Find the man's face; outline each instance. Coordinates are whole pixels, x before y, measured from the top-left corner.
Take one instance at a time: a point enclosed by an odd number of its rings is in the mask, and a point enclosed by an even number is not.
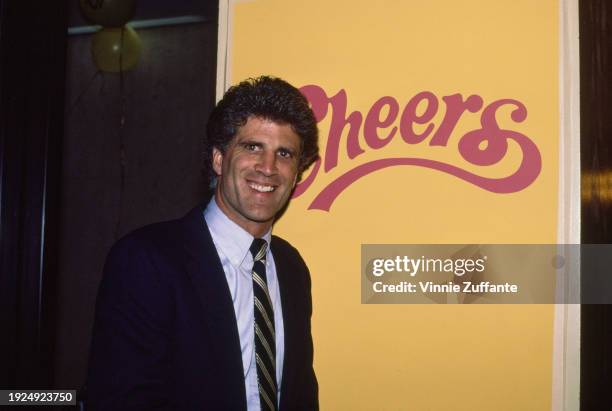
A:
[[[300,139],[291,126],[256,117],[249,117],[245,125],[240,128],[224,154],[218,149],[213,148],[213,168],[218,176],[215,198],[221,210],[231,219],[255,237],[261,237],[271,226],[275,216],[288,200],[297,179],[298,161],[300,154]]]

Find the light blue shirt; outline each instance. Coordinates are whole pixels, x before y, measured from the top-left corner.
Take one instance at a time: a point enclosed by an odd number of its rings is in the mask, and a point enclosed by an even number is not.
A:
[[[204,217],[207,224],[222,265],[230,291],[237,323],[241,349],[246,391],[247,407],[248,411],[260,411],[259,395],[255,357],[254,334],[254,305],[252,272],[253,258],[249,250],[254,237],[227,217],[221,210],[213,197],[204,211]],[[273,307],[276,338],[276,375],[278,390],[277,405],[280,400],[280,392],[284,354],[284,331],[280,293],[274,260],[270,250],[271,230],[262,237],[268,244],[266,256],[266,274],[268,287]]]

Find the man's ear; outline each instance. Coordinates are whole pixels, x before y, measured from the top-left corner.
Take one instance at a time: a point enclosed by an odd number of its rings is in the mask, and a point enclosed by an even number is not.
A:
[[[221,151],[217,148],[213,147],[212,159],[212,163],[213,171],[214,169],[216,175],[219,176],[222,174],[222,169],[223,155]]]

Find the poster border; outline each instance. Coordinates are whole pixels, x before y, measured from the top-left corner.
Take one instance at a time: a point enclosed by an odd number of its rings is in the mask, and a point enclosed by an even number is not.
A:
[[[562,244],[580,244],[580,148],[579,31],[578,0],[559,0],[559,166],[557,243]],[[580,372],[580,304],[557,304],[554,309],[551,410],[579,410]],[[241,0],[219,0],[219,13],[216,94],[216,101],[220,100],[231,80],[231,52],[234,6]],[[577,293],[580,289],[580,278],[570,279],[569,283],[562,284],[558,292],[567,293]],[[568,262],[579,266],[579,260]]]

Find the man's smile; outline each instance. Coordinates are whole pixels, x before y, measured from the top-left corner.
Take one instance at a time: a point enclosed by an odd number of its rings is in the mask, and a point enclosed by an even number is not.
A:
[[[247,182],[248,186],[253,189],[259,192],[271,192],[275,190],[277,186],[270,185],[260,184],[253,182]]]

